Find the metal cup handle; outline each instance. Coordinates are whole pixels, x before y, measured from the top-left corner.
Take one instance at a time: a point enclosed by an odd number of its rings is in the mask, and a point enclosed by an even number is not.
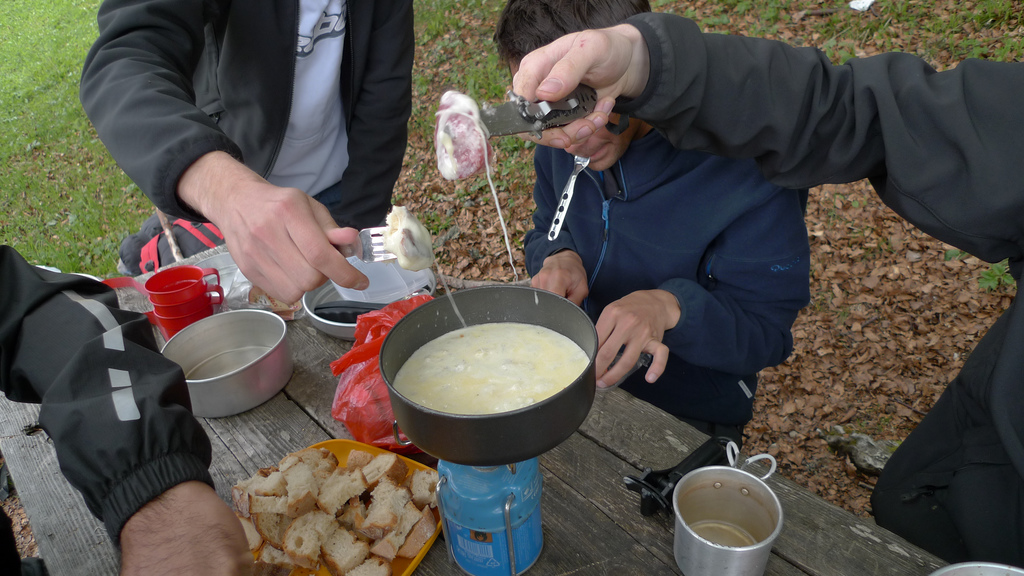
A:
[[[774,457],[769,454],[761,454],[747,458],[742,464],[737,465],[737,459],[739,455],[739,449],[735,442],[729,441],[726,446],[726,453],[730,466],[742,470],[746,469],[750,465],[759,460],[770,460],[770,467],[768,472],[759,478],[766,481],[777,469],[777,462]]]
[[[409,440],[402,440],[400,434],[399,426],[397,420],[393,420],[393,435],[397,443],[402,446],[407,446],[413,443]]]

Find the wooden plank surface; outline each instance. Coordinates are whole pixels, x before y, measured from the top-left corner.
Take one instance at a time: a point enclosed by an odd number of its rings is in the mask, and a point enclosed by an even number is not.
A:
[[[281,393],[262,405],[238,415],[215,419],[204,419],[204,425],[214,449],[211,470],[218,494],[227,502],[231,502],[230,493],[231,487],[240,480],[249,477],[260,468],[277,464],[283,456],[298,449],[329,439],[329,435],[305,414],[303,410]]]
[[[334,419],[330,412],[339,379],[331,373],[330,363],[340,358],[343,353],[351,348],[351,342],[321,333],[307,318],[303,317],[288,323],[288,341],[295,366],[295,373],[284,392],[298,404],[333,437],[352,439],[351,435],[342,423]]]
[[[766,481],[779,498],[784,511],[784,528],[774,546],[774,553],[807,573],[839,576],[910,575],[926,575],[945,565],[944,561],[913,546],[900,537],[874,524],[870,519],[860,518],[830,503],[777,473]],[[641,469],[646,466],[655,470],[673,467],[708,437],[688,425],[620,390],[598,393],[595,406],[579,431],[613,454]],[[768,468],[759,464],[751,470],[763,475]],[[633,495],[632,502],[639,509],[639,496]]]
[[[626,489],[622,479],[649,467],[656,470],[673,467],[707,437],[671,416],[618,389],[599,393],[587,421],[566,442],[539,457],[545,486],[541,506],[545,547],[529,575],[610,574],[679,574],[672,551],[674,518],[668,513],[647,517],[640,515],[638,495]],[[203,421],[213,449],[212,473],[219,495],[229,503],[231,485],[262,467],[277,463],[285,454],[333,437],[350,438],[348,430],[329,413],[337,384],[329,365],[350,347],[350,343],[320,333],[305,317],[289,322],[287,337],[295,368],[286,389],[266,403],[241,415]],[[785,526],[776,543],[766,573],[772,576],[811,576],[926,575],[945,564],[866,520],[848,513],[776,474],[767,481],[783,502]],[[54,576],[86,574],[112,576],[117,574],[117,556],[100,523],[89,514],[81,498],[60,475],[53,449],[44,433],[25,436],[21,428],[35,420],[39,408],[0,400],[0,447],[7,458],[44,558]],[[459,572],[450,562],[443,539],[439,539],[416,572],[426,576],[446,576]],[[123,303],[137,311],[147,307],[145,299],[129,290],[118,290]],[[190,258],[193,262],[222,251],[218,249]]]

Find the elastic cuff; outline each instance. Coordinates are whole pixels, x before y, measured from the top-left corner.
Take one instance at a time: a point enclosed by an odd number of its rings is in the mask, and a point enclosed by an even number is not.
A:
[[[109,535],[116,546],[120,547],[120,532],[130,517],[148,503],[171,488],[186,481],[202,481],[214,488],[213,480],[207,467],[199,457],[188,453],[174,453],[149,462],[135,470],[112,489],[103,502],[102,518]]]

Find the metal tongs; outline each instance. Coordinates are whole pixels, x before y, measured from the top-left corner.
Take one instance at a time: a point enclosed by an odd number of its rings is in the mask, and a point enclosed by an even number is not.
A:
[[[579,85],[567,96],[560,100],[551,102],[545,101],[531,102],[511,91],[507,92],[508,102],[495,106],[481,106],[480,112],[482,121],[491,137],[524,133],[530,133],[539,138],[543,130],[567,124],[577,119],[585,117],[593,111],[597,101],[597,92],[589,86]]]
[[[626,476],[623,480],[628,489],[640,494],[640,510],[642,515],[650,516],[662,510],[672,513],[673,507],[671,501],[672,493],[679,480],[689,472],[700,467],[722,464],[728,461],[726,447],[730,439],[723,437],[711,437],[674,467],[670,469],[654,471],[646,467],[639,478],[635,476]]]

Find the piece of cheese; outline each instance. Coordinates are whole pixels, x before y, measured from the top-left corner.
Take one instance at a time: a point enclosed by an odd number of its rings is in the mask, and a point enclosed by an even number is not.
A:
[[[396,256],[399,264],[402,268],[413,271],[417,271],[430,267],[433,261],[432,242],[430,234],[422,224],[404,207],[395,205],[389,213],[386,220],[386,228],[383,236],[385,249]]]

